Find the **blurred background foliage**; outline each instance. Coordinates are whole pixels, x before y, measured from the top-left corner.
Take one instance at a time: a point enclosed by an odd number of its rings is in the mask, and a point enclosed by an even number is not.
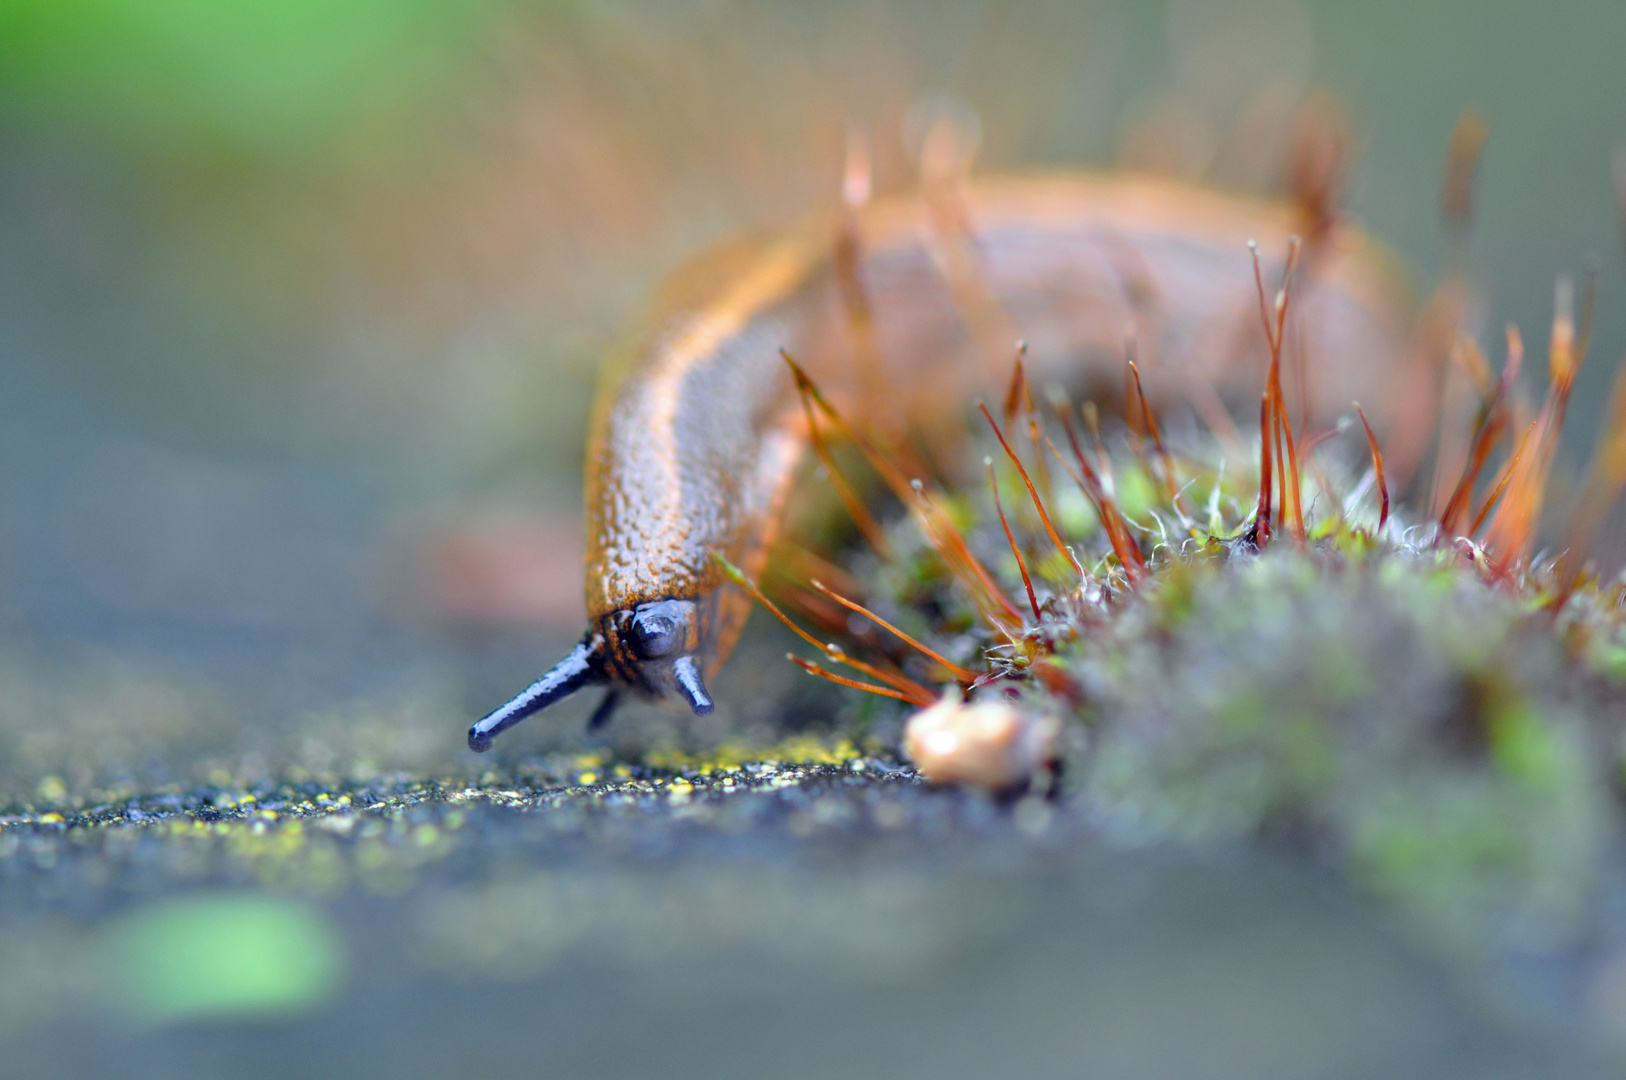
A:
[[[14,105],[54,118],[93,119],[103,133],[157,144],[214,140],[231,149],[273,157],[304,153],[342,131],[370,107],[398,103],[408,87],[422,84],[426,66],[445,59],[445,35],[466,32],[479,13],[475,5],[367,0],[264,2],[217,4],[179,0],[143,3],[96,0],[51,3],[26,1],[7,5],[3,25],[5,88]]]
[[[655,281],[711,240],[792,220],[834,199],[848,123],[873,132],[883,190],[910,183],[900,132],[911,105],[947,93],[978,113],[984,170],[1062,164],[1151,166],[1253,191],[1280,189],[1285,145],[1306,99],[1332,103],[1354,133],[1347,202],[1358,218],[1406,257],[1424,291],[1440,266],[1439,192],[1445,146],[1460,111],[1475,108],[1489,123],[1473,255],[1479,287],[1471,328],[1492,344],[1508,319],[1542,340],[1556,274],[1602,258],[1600,332],[1569,423],[1578,444],[1589,438],[1626,331],[1611,152],[1626,136],[1626,6],[1577,0],[1548,4],[1309,0],[873,3],[371,0],[4,0],[0,8],[0,622],[11,694],[0,729],[18,785],[104,745],[96,770],[129,771],[129,745],[217,747],[229,755],[287,735],[275,760],[309,759],[306,719],[400,765],[449,768],[460,758],[462,722],[528,679],[579,631],[580,445],[598,355]]]
[[[598,347],[650,280],[707,239],[745,227],[771,225],[829,200],[845,121],[868,121],[897,166],[895,128],[912,100],[942,90],[968,101],[982,117],[985,167],[1121,161],[1150,137],[1167,145],[1142,161],[1240,186],[1269,187],[1278,167],[1271,139],[1304,93],[1324,90],[1351,116],[1358,140],[1351,207],[1427,277],[1437,261],[1437,192],[1444,145],[1458,111],[1474,107],[1490,122],[1476,251],[1487,289],[1479,318],[1489,332],[1511,317],[1539,338],[1554,276],[1590,252],[1605,256],[1606,284],[1620,284],[1608,166],[1626,80],[1612,53],[1626,16],[1608,4],[1331,3],[821,4],[692,1],[676,4],[422,0],[207,4],[197,0],[10,0],[0,11],[0,106],[8,150],[8,204],[42,231],[21,254],[101,281],[95,297],[47,291],[43,349],[80,372],[82,392],[159,377],[169,408],[137,396],[123,417],[160,441],[202,439],[205,453],[287,452],[291,443],[383,444],[390,459],[415,434],[475,470],[540,439],[523,405],[545,407],[559,364],[590,372]],[[378,380],[341,415],[290,417],[286,396],[370,352]],[[149,350],[97,348],[56,324],[92,321],[136,293]],[[387,412],[431,358],[444,375],[407,416]],[[270,398],[228,393],[251,367]],[[467,471],[428,468],[426,475],[466,490]],[[490,369],[454,359],[460,346],[486,353]],[[1605,303],[1604,354],[1622,336]],[[525,353],[522,373],[490,352]],[[76,284],[25,273],[42,290]],[[97,264],[118,248],[127,265]],[[570,454],[563,434],[546,449]]]

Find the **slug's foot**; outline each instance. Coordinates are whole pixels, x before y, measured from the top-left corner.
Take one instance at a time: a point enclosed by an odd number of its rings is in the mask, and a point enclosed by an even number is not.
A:
[[[620,692],[616,689],[610,689],[604,694],[587,723],[586,727],[589,732],[597,731],[606,725],[615,713],[620,701]]]

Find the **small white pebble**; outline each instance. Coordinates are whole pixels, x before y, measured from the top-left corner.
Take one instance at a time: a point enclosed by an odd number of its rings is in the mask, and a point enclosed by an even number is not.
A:
[[[1006,702],[994,701],[965,703],[952,694],[911,717],[904,733],[904,750],[922,776],[934,784],[970,784],[997,791],[1019,787],[1053,759],[1058,724],[1053,718],[1027,715]]]

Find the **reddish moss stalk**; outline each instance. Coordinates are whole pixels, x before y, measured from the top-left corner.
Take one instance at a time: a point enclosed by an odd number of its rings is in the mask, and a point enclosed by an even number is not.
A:
[[[859,614],[879,625],[922,654],[941,665],[963,683],[968,684],[976,678],[975,673],[949,660],[940,653],[932,649],[867,608],[835,592],[816,579],[809,583],[817,591],[853,613]]]
[[[1583,303],[1580,333],[1577,337],[1573,308],[1573,288],[1567,280],[1561,279],[1555,292],[1555,308],[1550,341],[1549,368],[1550,387],[1531,438],[1532,451],[1510,473],[1506,495],[1497,510],[1486,536],[1485,549],[1493,554],[1499,570],[1504,573],[1526,557],[1533,542],[1538,525],[1546,487],[1567,410],[1568,399],[1586,354],[1595,307],[1595,280],[1589,272]]]
[[[829,475],[843,505],[859,530],[876,554],[884,559],[890,559],[892,552],[884,532],[836,465],[820,430],[814,411],[813,386],[788,354],[781,352],[796,374],[797,387],[808,425],[810,441],[817,457]]]
[[[1018,341],[1016,357],[1002,412],[1006,428],[1014,428],[1019,408],[1025,412],[1026,425],[1033,456],[1035,480],[1039,490],[1046,500],[1053,501],[1054,495],[1046,462],[1041,450],[1042,433],[1025,368],[1027,343]]]
[[[795,378],[799,392],[816,406],[841,436],[856,445],[869,464],[908,508],[926,539],[936,548],[949,570],[965,585],[981,615],[1000,633],[1010,636],[1022,626],[1022,614],[993,582],[992,578],[976,559],[952,523],[928,498],[920,481],[908,479],[900,469],[868,441],[857,434],[788,353],[781,351]]]
[[[1522,337],[1515,326],[1509,325],[1507,329],[1507,355],[1501,379],[1497,382],[1491,398],[1482,410],[1470,440],[1470,451],[1461,477],[1440,518],[1440,531],[1445,536],[1456,536],[1462,517],[1468,509],[1478,477],[1491,453],[1511,423],[1508,402],[1522,366],[1524,352]]]
[[[1538,422],[1532,423],[1518,444],[1513,455],[1500,472],[1496,481],[1467,533],[1469,537],[1476,535],[1491,511],[1497,504],[1510,482],[1529,444]]]
[[[912,481],[912,489],[917,506],[917,520],[947,566],[967,590],[980,614],[992,627],[1012,640],[1018,636],[1023,622],[1022,613],[1011,602],[986,569],[970,550],[964,539],[947,515],[932,502],[921,481]]]
[[[1120,563],[1132,583],[1138,582],[1145,574],[1144,559],[1121,513],[1101,482],[1099,474],[1090,464],[1080,444],[1076,431],[1066,413],[1058,409],[1058,414],[1081,472],[1076,475],[1049,439],[1044,440],[1052,453],[1090,501]]]
[[[1373,461],[1376,482],[1380,495],[1380,517],[1377,531],[1381,534],[1386,525],[1390,509],[1390,497],[1386,481],[1382,454],[1372,429],[1360,405],[1356,403],[1355,408],[1363,425]]]
[[[1063,554],[1081,577],[1086,576],[1083,568],[1067,545],[1061,540],[1041,499],[1026,469],[1007,441],[998,424],[984,403],[979,402],[978,407],[988,422],[1009,459],[1016,468],[1026,486],[1047,533],[1059,552]]]
[[[1275,297],[1273,319],[1264,284],[1258,245],[1250,243],[1262,320],[1271,357],[1267,379],[1267,410],[1271,414],[1264,440],[1274,442],[1275,469],[1282,492],[1280,503],[1284,522],[1291,507],[1294,529],[1302,543],[1306,537],[1302,508],[1302,485],[1292,431],[1281,380],[1281,362],[1291,283],[1296,269],[1301,247],[1299,239],[1294,236],[1289,242],[1289,250],[1282,284]]]
[[[851,667],[895,688],[896,696],[923,706],[935,700],[935,696],[927,688],[900,674],[888,672],[851,656],[835,644],[821,641],[798,626],[745,575],[743,571],[720,554],[713,552],[713,557],[729,581],[744,590],[794,633],[833,661]]]
[[[1128,367],[1133,379],[1133,385],[1144,423],[1153,441],[1163,471],[1165,484],[1174,510],[1178,513],[1183,513],[1179,505],[1178,482],[1174,472],[1172,459],[1165,447],[1154,415],[1145,396],[1139,369],[1135,361],[1129,360]]]
[[[829,671],[810,661],[787,652],[787,658],[806,672],[842,686],[904,701],[923,708],[932,704],[935,699],[929,698],[922,700],[898,690],[845,677]]]
[[[1269,543],[1271,531],[1273,479],[1272,474],[1271,421],[1272,417],[1271,396],[1268,391],[1262,395],[1260,411],[1261,455],[1259,494],[1251,540],[1256,548],[1262,549]]]
[[[984,458],[990,489],[998,515],[1012,552],[1015,558],[1036,624],[1041,620],[1040,610],[1024,558],[1014,536],[1005,513],[999,496],[997,482],[992,465],[992,458]]]

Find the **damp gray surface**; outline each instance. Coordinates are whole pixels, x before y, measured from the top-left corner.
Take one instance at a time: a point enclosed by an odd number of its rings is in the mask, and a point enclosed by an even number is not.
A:
[[[1443,963],[1348,889],[1302,867],[1243,849],[1106,851],[1062,811],[1033,801],[1008,805],[923,788],[906,769],[862,758],[839,766],[752,765],[694,777],[635,775],[587,786],[381,782],[331,792],[314,783],[225,796],[206,789],[44,819],[6,818],[0,852],[3,1012],[9,1067],[31,1076],[321,1075],[731,1076],[1498,1077],[1599,1075],[1602,1065],[1572,1023],[1527,1007],[1512,1016],[1494,980]],[[202,961],[177,961],[169,950],[202,938],[271,972],[245,992]],[[254,932],[278,948],[320,953],[316,971],[279,999],[275,958],[239,950]]]

